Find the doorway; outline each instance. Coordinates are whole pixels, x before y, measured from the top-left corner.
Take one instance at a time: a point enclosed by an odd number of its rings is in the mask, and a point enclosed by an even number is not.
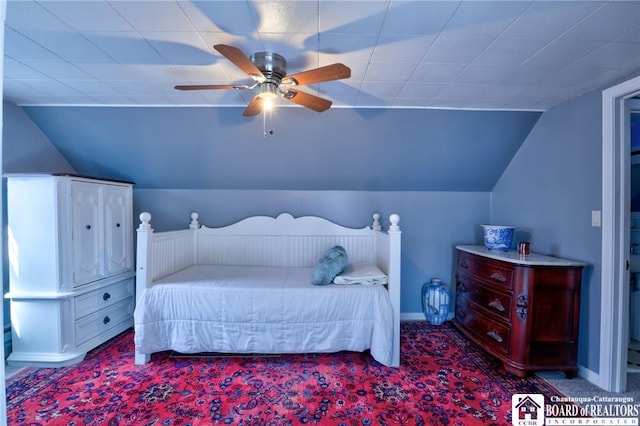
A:
[[[628,338],[629,334],[629,281],[630,175],[630,151],[629,100],[640,93],[640,76],[603,91],[602,98],[603,163],[602,182],[602,248],[600,353],[598,385],[605,390],[613,392],[623,392],[626,388]]]

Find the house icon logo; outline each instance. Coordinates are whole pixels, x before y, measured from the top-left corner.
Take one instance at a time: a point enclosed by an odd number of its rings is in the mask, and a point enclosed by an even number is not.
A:
[[[544,396],[541,394],[514,394],[512,397],[512,424],[518,426],[540,426],[544,425]]]

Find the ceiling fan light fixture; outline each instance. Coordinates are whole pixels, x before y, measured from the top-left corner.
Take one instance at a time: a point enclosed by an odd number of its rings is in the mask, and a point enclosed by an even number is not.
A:
[[[277,97],[277,84],[272,82],[266,82],[260,85],[260,92],[257,96],[263,99],[273,99]]]

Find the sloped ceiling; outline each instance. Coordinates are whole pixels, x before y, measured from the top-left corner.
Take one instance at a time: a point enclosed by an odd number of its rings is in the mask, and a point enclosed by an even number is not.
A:
[[[24,107],[25,111],[79,174],[132,181],[140,188],[340,190],[435,191],[490,191],[540,116],[538,112],[371,109],[336,109],[317,115],[303,109],[276,110],[272,114],[249,120],[241,116],[243,108],[151,107]]]

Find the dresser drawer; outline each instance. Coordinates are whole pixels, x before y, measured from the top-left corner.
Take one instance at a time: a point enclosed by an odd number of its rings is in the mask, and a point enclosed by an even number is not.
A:
[[[134,286],[134,278],[128,279],[79,296],[75,297],[75,318],[80,319],[88,315],[110,306],[133,296]]]
[[[132,297],[127,299],[77,321],[75,328],[75,335],[76,345],[79,346],[100,335],[106,332],[112,328],[120,324],[124,321],[131,320],[131,316],[134,308],[134,302]]]
[[[512,303],[512,299],[511,295],[482,285],[481,282],[465,275],[459,275],[457,281],[456,290],[458,298],[464,298],[469,301],[472,302],[495,315],[509,322],[511,318]]]
[[[480,313],[472,309],[462,300],[458,300],[456,307],[456,312],[455,317],[457,322],[469,332],[476,336],[481,344],[494,353],[498,352],[507,355],[509,354],[510,342],[510,328],[498,321],[491,320]]]
[[[459,252],[458,259],[458,265],[457,270],[459,274],[472,275],[489,283],[509,289],[513,289],[513,282],[514,268],[503,262],[492,261],[490,258],[484,258],[465,252]]]

